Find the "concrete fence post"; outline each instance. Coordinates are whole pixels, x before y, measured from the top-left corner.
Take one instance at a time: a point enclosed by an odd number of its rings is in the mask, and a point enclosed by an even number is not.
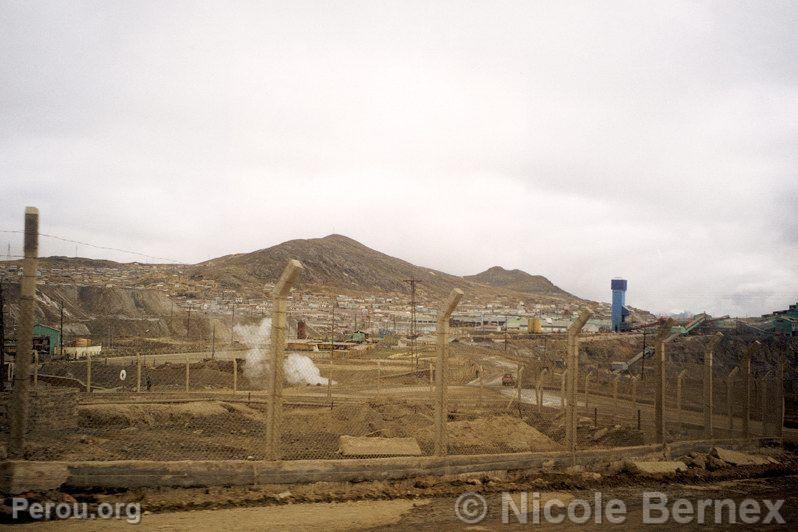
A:
[[[656,379],[655,412],[655,443],[664,443],[665,435],[665,396],[667,365],[667,357],[665,344],[671,337],[671,330],[673,323],[673,319],[669,319],[660,326],[657,336],[655,346],[656,368]]]
[[[435,454],[439,456],[447,455],[448,447],[446,429],[446,424],[448,413],[446,391],[446,371],[448,342],[449,320],[453,311],[463,296],[463,291],[455,287],[451,292],[446,302],[439,312],[436,326],[437,344],[437,356],[435,372],[436,393],[435,410]]]
[[[577,390],[579,370],[579,359],[578,336],[584,326],[593,313],[589,309],[584,309],[577,319],[571,324],[567,331],[567,347],[568,351],[567,372],[567,394],[568,398],[567,402],[566,419],[566,439],[568,443],[568,447],[572,455],[572,461],[575,461],[575,454],[577,443]]]
[[[237,392],[238,376],[238,368],[237,359],[234,355],[232,362],[233,380],[233,392],[235,393]]]
[[[687,369],[683,369],[677,376],[676,387],[676,398],[677,422],[680,426],[682,425],[683,395],[682,391],[683,389],[683,381],[687,374]]]
[[[760,345],[760,341],[754,341],[746,350],[742,364],[742,377],[744,380],[743,403],[742,424],[743,434],[744,438],[750,438],[751,434],[750,426],[751,408],[751,391],[752,385],[751,378],[751,364],[753,355]]]
[[[726,391],[727,413],[729,437],[732,437],[732,432],[734,428],[733,415],[733,386],[734,380],[740,371],[739,367],[734,367],[729,373],[726,379]]]
[[[269,399],[267,407],[266,446],[267,459],[277,460],[281,458],[282,392],[284,375],[283,366],[287,321],[287,297],[292,286],[303,269],[302,263],[294,259],[290,259],[273,290],[273,311],[271,327],[271,335],[272,365],[269,377]]]
[[[189,358],[190,357],[186,356],[185,361],[185,392],[189,392],[190,388],[190,363]]]
[[[141,357],[140,353],[136,353],[136,392],[139,393],[141,392],[141,388],[142,366]]]
[[[10,429],[8,455],[13,458],[20,458],[24,455],[25,435],[29,422],[30,368],[31,363],[30,350],[33,345],[33,333],[35,309],[36,275],[38,252],[39,209],[27,206],[24,217],[24,249],[23,272],[19,305],[19,317],[17,333],[17,345],[18,353],[22,353],[15,362],[15,366],[10,417]]]
[[[714,437],[714,425],[713,421],[714,409],[714,350],[723,337],[722,333],[718,332],[710,339],[705,352],[704,361],[703,390],[703,410],[704,436],[710,439]]]
[[[86,356],[86,392],[91,394],[92,388],[92,358],[90,353],[87,353]]]

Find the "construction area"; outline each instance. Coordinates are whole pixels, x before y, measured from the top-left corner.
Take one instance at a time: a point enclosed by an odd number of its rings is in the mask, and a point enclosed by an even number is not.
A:
[[[180,507],[200,489],[217,490],[258,487],[258,498],[277,504],[307,500],[393,498],[386,482],[403,491],[413,481],[418,497],[436,490],[439,496],[466,480],[488,492],[508,483],[520,486],[534,479],[568,478],[577,487],[617,476],[696,478],[752,470],[762,474],[781,474],[795,466],[789,447],[794,440],[795,396],[791,366],[797,344],[791,336],[764,336],[751,329],[721,330],[704,314],[682,325],[666,318],[633,328],[624,324],[624,300],[614,301],[613,319],[617,332],[582,332],[593,311],[583,308],[563,333],[477,334],[452,325],[452,315],[465,293],[455,288],[439,303],[433,344],[420,344],[414,335],[355,340],[336,338],[334,317],[315,339],[289,329],[288,294],[305,267],[290,259],[274,285],[272,316],[237,329],[242,345],[180,353],[140,352],[48,358],[35,349],[29,358],[16,355],[8,370],[14,387],[1,395],[3,461],[0,465],[0,485],[5,494],[37,493],[44,497],[90,497],[98,490],[145,502],[154,510]],[[35,272],[37,212],[27,211],[25,273],[21,286],[17,345],[31,345],[34,339]],[[160,504],[153,502],[153,490],[185,490],[183,498],[171,491]],[[245,504],[248,499],[237,492],[229,504]],[[322,482],[324,495],[308,490]],[[334,495],[340,483],[346,483],[345,494]]]

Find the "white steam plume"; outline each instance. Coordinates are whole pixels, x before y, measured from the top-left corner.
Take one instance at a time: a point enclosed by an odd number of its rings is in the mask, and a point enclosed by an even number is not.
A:
[[[245,356],[246,361],[243,370],[245,376],[255,387],[266,388],[267,379],[271,369],[271,350],[270,341],[271,319],[265,318],[257,325],[237,325],[233,328],[235,333],[249,348]],[[287,356],[284,361],[284,373],[286,382],[291,385],[301,384],[318,385],[328,385],[328,378],[321,377],[319,369],[309,357],[300,354],[292,353]]]

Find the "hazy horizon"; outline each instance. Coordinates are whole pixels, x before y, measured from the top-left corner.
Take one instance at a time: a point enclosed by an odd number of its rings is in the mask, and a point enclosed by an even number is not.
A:
[[[189,263],[269,247],[291,239],[343,234],[390,256],[455,275],[472,275],[495,265],[542,275],[578,297],[608,302],[611,277],[629,279],[628,304],[653,311],[707,311],[715,315],[759,315],[798,302],[798,5],[791,2],[546,3],[378,2],[47,2],[5,1],[0,9],[0,165],[5,203],[0,212],[0,231],[20,230],[25,205],[40,207],[42,233]],[[74,256],[75,244],[44,238],[40,254]],[[0,255],[21,253],[21,235],[0,232]],[[78,255],[131,262],[138,257],[78,246]]]

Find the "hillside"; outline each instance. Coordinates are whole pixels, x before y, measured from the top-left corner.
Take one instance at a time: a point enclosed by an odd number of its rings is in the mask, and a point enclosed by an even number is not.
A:
[[[540,275],[532,275],[519,269],[507,270],[499,266],[494,266],[485,271],[478,274],[464,277],[467,280],[477,283],[497,288],[501,288],[525,294],[559,295],[566,297],[575,297],[556,286],[544,276]]]
[[[213,280],[225,288],[245,291],[254,287],[261,291],[262,284],[276,281],[289,258],[295,258],[302,262],[306,269],[300,277],[298,286],[372,293],[407,293],[408,285],[404,280],[413,277],[421,280],[418,290],[423,294],[444,294],[456,287],[479,293],[518,292],[522,295],[532,295],[571,299],[576,299],[541,276],[533,276],[518,270],[509,273],[518,279],[513,283],[501,283],[484,276],[496,268],[475,276],[461,277],[418,266],[374,250],[350,238],[340,235],[330,235],[322,238],[294,240],[251,253],[230,255],[204,262],[191,267],[188,275],[194,280]]]

